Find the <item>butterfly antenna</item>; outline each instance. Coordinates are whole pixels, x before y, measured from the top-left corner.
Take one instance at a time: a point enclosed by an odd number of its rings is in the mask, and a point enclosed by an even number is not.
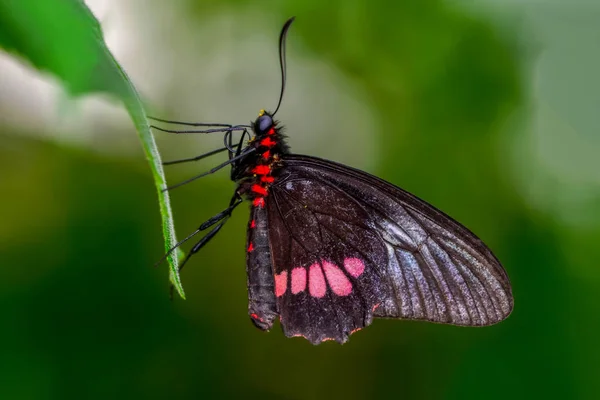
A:
[[[286,39],[288,31],[295,17],[291,17],[293,18],[288,19],[284,25],[281,32],[279,42],[279,53],[280,59],[281,75],[282,79],[281,88],[279,100],[277,107],[272,114],[273,117],[277,112],[281,104],[284,92],[286,80]]]

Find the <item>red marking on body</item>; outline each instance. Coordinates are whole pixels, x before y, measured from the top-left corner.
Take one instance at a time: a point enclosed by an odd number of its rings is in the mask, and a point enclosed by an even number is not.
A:
[[[264,176],[262,177],[261,178],[261,182],[270,183],[274,182],[275,178],[270,176]]]
[[[301,292],[306,289],[306,280],[307,276],[306,269],[301,267],[296,268],[292,269],[291,276],[291,288],[292,294],[296,294]]]
[[[262,196],[266,196],[267,194],[267,189],[259,185],[255,184],[251,186],[251,189],[252,191]]]
[[[254,206],[261,207],[261,208],[264,207],[265,201],[263,197],[258,197],[254,199],[253,204]]]
[[[252,252],[254,249],[253,243],[249,243],[251,244],[249,245],[247,250],[248,252]]]
[[[339,296],[345,296],[349,295],[352,291],[352,284],[340,268],[336,265],[327,261],[323,261],[323,268],[328,282],[330,287],[335,294]]]
[[[252,313],[251,315],[250,313],[250,317],[254,319],[256,319],[262,322],[263,322],[263,319],[259,317],[256,313]]]
[[[372,309],[372,312],[374,312],[381,304],[382,303],[378,303],[374,305]]]
[[[268,160],[270,157],[270,151],[268,150],[262,154],[263,159]]]
[[[267,134],[271,135],[275,134],[275,130],[272,126],[267,133]]]
[[[284,270],[283,272],[279,274],[275,274],[275,293],[277,297],[281,296],[286,292],[287,288],[287,276],[288,272]]]
[[[359,328],[356,328],[350,332],[350,335],[355,333],[356,332],[357,332],[363,329],[362,327],[357,327]]]
[[[270,168],[268,165],[258,165],[252,169],[251,172],[260,175],[265,175],[269,174],[271,169]]]
[[[266,137],[266,138],[261,140],[260,143],[261,146],[270,147],[272,147],[276,145],[276,142],[271,139],[270,137]]]
[[[364,271],[365,267],[364,263],[360,259],[356,258],[346,258],[344,261],[344,267],[349,274],[356,278],[360,276]]]
[[[256,227],[256,223],[255,220],[252,220],[250,226],[250,228],[254,228]]]
[[[322,298],[325,294],[327,285],[321,267],[318,263],[312,264],[309,269],[309,291],[311,296],[318,298]]]

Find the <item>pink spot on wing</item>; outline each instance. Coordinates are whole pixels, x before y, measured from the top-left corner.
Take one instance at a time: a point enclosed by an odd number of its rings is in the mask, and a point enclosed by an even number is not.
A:
[[[277,297],[279,297],[283,295],[286,291],[287,287],[287,271],[283,271],[283,272],[279,274],[275,274],[275,293]]]
[[[352,291],[352,284],[344,274],[342,270],[336,265],[327,261],[323,261],[323,268],[328,281],[329,285],[334,293],[339,296],[345,296],[349,295]]]
[[[306,269],[301,267],[297,267],[292,270],[291,275],[291,290],[293,294],[300,293],[306,289],[306,280],[307,276]]]
[[[365,267],[364,263],[360,259],[356,258],[346,258],[344,261],[344,267],[349,274],[356,278],[360,276],[364,271]]]
[[[309,289],[310,295],[317,298],[321,298],[325,295],[326,291],[326,284],[322,269],[318,263],[312,264],[309,269]]]

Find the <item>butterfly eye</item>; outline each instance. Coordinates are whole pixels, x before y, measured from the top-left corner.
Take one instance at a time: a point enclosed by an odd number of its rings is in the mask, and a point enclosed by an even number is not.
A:
[[[273,122],[273,121],[271,117],[267,115],[262,115],[264,116],[259,117],[257,123],[259,130],[261,133],[265,132],[272,126]]]

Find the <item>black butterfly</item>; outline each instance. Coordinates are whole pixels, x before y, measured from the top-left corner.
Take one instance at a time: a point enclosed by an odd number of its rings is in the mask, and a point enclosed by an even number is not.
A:
[[[272,119],[280,107],[285,85],[285,39],[293,18],[286,22],[280,35],[279,47],[282,76],[282,87],[276,111],[270,113],[263,110],[251,125],[241,125],[186,123],[156,119],[162,122],[196,126],[212,126],[212,129],[186,131],[160,130],[177,133],[202,132],[224,132],[224,147],[196,157],[164,163],[169,164],[198,160],[227,150],[230,159],[207,172],[169,188],[173,188],[231,165],[231,179],[238,184],[228,208],[204,222],[198,229],[175,246],[171,251],[201,231],[210,230],[190,251],[181,266],[216,235],[244,197],[251,202],[251,218],[248,226],[246,263],[250,318],[258,328],[269,331],[278,315],[286,337],[301,336],[316,344],[329,339],[344,343],[352,333],[371,324],[373,317],[412,319],[466,326],[482,326],[494,324],[506,318],[512,312],[513,300],[509,278],[500,263],[482,241],[466,228],[442,212],[411,194],[370,174],[333,162],[313,157],[291,154],[278,121]],[[242,132],[240,140],[234,144],[232,134],[237,131]]]

